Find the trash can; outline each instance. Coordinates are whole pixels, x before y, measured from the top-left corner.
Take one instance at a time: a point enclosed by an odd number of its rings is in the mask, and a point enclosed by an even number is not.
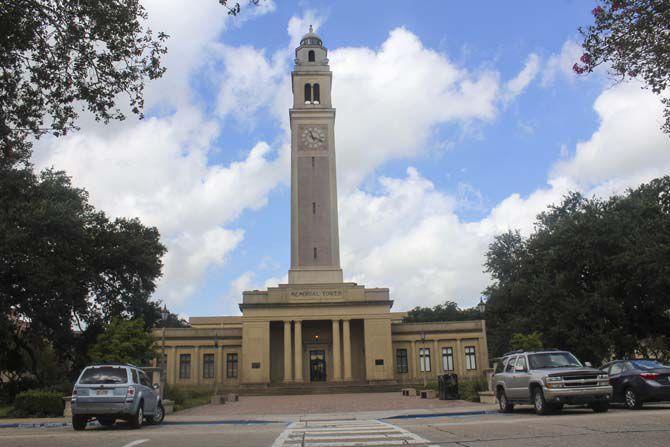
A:
[[[458,378],[457,374],[451,373],[438,376],[439,399],[444,400],[459,400]]]

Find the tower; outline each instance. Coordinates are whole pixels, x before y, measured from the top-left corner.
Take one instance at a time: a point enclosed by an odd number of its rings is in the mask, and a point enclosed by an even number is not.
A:
[[[340,267],[334,132],[335,112],[331,102],[332,73],[328,64],[327,51],[319,37],[310,26],[309,32],[304,35],[295,51],[295,65],[292,74],[293,105],[289,112],[291,131],[291,268],[289,272],[289,283],[298,284],[342,283],[342,271]]]

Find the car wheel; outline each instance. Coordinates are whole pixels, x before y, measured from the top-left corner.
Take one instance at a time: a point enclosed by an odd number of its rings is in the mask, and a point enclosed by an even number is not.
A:
[[[105,417],[100,417],[96,418],[99,424],[103,426],[113,426],[115,422],[115,418]]]
[[[84,430],[86,427],[88,419],[86,416],[78,415],[73,415],[72,418],[72,425],[74,430],[79,431]]]
[[[608,411],[609,409],[609,403],[607,402],[598,402],[590,405],[591,409],[596,413],[603,413]]]
[[[541,415],[546,415],[550,413],[550,409],[548,404],[547,404],[545,399],[541,388],[536,387],[533,392],[533,402],[536,414]]]
[[[624,396],[624,401],[626,408],[630,409],[634,409],[636,410],[642,408],[643,404],[639,397],[633,388],[630,387],[625,389]]]
[[[148,421],[152,424],[156,425],[161,424],[164,418],[164,409],[162,405],[163,404],[159,402],[156,408],[155,412],[153,416],[148,417]]]
[[[142,425],[144,420],[143,406],[143,402],[140,402],[136,414],[132,416],[129,422],[131,427],[135,429],[139,429]]]
[[[504,413],[509,413],[513,411],[514,405],[512,404],[508,401],[504,390],[500,390],[498,394],[499,412]]]

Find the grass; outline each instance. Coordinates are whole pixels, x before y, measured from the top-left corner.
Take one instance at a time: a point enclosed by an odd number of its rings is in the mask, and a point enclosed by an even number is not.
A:
[[[5,418],[9,417],[9,414],[13,408],[12,405],[6,404],[0,404],[0,418]]]

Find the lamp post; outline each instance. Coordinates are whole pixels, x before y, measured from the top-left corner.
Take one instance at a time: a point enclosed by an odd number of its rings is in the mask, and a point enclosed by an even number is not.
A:
[[[161,310],[161,319],[163,323],[161,334],[161,353],[160,368],[161,366],[160,375],[160,388],[161,400],[164,396],[164,390],[166,382],[166,375],[167,371],[165,357],[165,324],[169,316],[169,312],[165,304]]]
[[[480,297],[480,301],[477,307],[478,310],[482,316],[484,315],[486,307],[486,304],[483,297]]]
[[[427,387],[426,366],[426,355],[425,357],[426,352],[425,349],[426,333],[422,331],[420,334],[420,338],[422,342],[422,352],[420,352],[420,364],[423,374],[423,384],[425,390]]]

